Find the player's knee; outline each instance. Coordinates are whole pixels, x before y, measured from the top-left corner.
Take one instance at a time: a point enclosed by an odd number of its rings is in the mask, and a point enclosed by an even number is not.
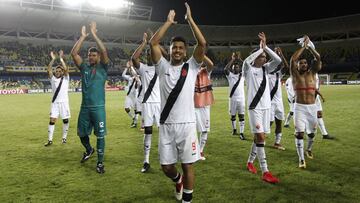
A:
[[[130,108],[125,108],[125,110],[128,114],[130,112]]]
[[[314,138],[315,136],[315,134],[313,133],[311,133],[309,134],[308,135],[309,138]]]
[[[322,118],[322,111],[318,111],[317,114],[317,118]]]
[[[238,114],[239,119],[240,121],[244,121],[244,114]]]
[[[303,139],[304,132],[296,132],[295,135],[296,138],[299,139]]]
[[[144,129],[144,133],[147,134],[152,134],[152,126],[145,126]]]
[[[63,123],[65,124],[69,123],[69,120],[67,119],[63,119]]]
[[[231,115],[231,121],[235,121],[236,119],[236,115]]]

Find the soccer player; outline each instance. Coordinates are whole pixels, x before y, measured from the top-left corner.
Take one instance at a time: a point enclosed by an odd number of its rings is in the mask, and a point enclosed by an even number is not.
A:
[[[308,158],[313,159],[312,149],[313,141],[315,134],[317,126],[317,108],[315,102],[316,80],[315,76],[317,72],[321,70],[322,64],[320,55],[313,46],[309,46],[310,41],[309,37],[305,35],[304,40],[302,47],[295,52],[292,56],[290,62],[290,72],[295,93],[294,116],[295,136],[295,140],[297,152],[299,159],[299,168],[306,169],[306,164],[304,154],[304,141],[303,139],[305,130],[308,136],[308,143],[306,153]],[[315,61],[314,66],[310,67],[309,66],[306,58],[301,57],[305,50],[308,50],[314,58]]]
[[[287,128],[289,128],[289,124],[294,112],[293,108],[295,101],[295,94],[292,83],[292,79],[290,75],[286,81],[285,84],[287,95],[289,107],[289,112],[286,117],[286,119],[284,123],[284,127]]]
[[[323,139],[334,139],[334,137],[328,134],[327,130],[326,130],[324,121],[323,120],[322,108],[321,99],[325,102],[325,100],[323,96],[320,91],[320,81],[317,73],[316,75],[316,99],[315,103],[317,107],[317,114],[318,126],[322,134]]]
[[[236,113],[238,114],[239,122],[239,129],[240,133],[239,136],[241,140],[245,140],[244,132],[245,124],[244,116],[245,114],[245,103],[244,82],[244,78],[243,73],[241,69],[243,61],[242,61],[239,53],[233,53],[231,59],[224,69],[225,74],[229,84],[229,112],[231,116],[231,122],[233,131],[233,135],[237,135],[236,122]]]
[[[200,160],[205,160],[204,154],[203,152],[207,141],[208,135],[209,130],[210,132],[210,106],[214,103],[214,99],[212,91],[212,86],[210,78],[211,73],[214,65],[212,61],[205,55],[204,60],[198,73],[195,85],[195,93],[194,97],[195,109],[196,121],[197,131],[200,132]]]
[[[268,169],[265,152],[265,133],[270,133],[270,111],[271,107],[270,92],[268,74],[276,69],[276,68],[281,62],[281,58],[266,45],[266,38],[265,33],[261,32],[258,35],[260,42],[260,47],[256,52],[256,50],[244,60],[242,73],[243,72],[247,85],[247,104],[249,116],[249,122],[251,131],[254,135],[254,141],[251,148],[247,164],[247,169],[252,173],[256,173],[257,171],[253,164],[253,162],[257,155],[262,173],[262,180],[271,183],[275,183],[279,182],[278,178],[272,175]],[[272,58],[268,63],[266,58],[267,54]]]
[[[275,149],[284,150],[286,149],[280,144],[282,136],[282,120],[284,120],[284,108],[283,104],[282,95],[281,78],[283,77],[283,71],[289,67],[288,63],[284,56],[280,47],[275,47],[275,51],[281,59],[282,61],[281,63],[276,69],[269,73],[268,77],[269,79],[269,84],[271,104],[270,121],[270,126],[275,122],[275,142],[273,146]]]
[[[106,130],[105,92],[105,84],[107,77],[107,73],[109,60],[106,49],[104,45],[97,35],[97,29],[96,22],[90,22],[90,32],[92,37],[96,43],[98,47],[91,47],[88,51],[88,63],[84,62],[79,53],[79,52],[84,41],[89,34],[86,32],[86,28],[84,25],[81,30],[81,36],[75,44],[71,52],[71,54],[75,64],[79,69],[81,74],[82,90],[82,101],[78,121],[77,131],[82,144],[86,149],[81,160],[81,164],[89,159],[94,152],[94,149],[90,143],[89,137],[94,129],[94,133],[97,137],[97,152],[98,158],[96,167],[96,171],[101,174],[105,172],[103,163],[104,159],[105,140]]]
[[[176,191],[175,195],[178,200],[183,200],[183,202],[191,202],[195,177],[193,163],[199,160],[199,146],[196,131],[194,97],[194,91],[196,78],[201,64],[204,58],[206,46],[206,41],[200,30],[193,20],[189,5],[185,2],[186,10],[185,18],[189,24],[197,43],[196,43],[193,54],[186,62],[184,61],[187,54],[187,45],[186,40],[182,37],[173,37],[170,44],[170,61],[167,61],[162,55],[160,45],[160,41],[164,36],[169,27],[174,24],[175,10],[170,10],[166,22],[159,28],[150,41],[151,53],[152,59],[159,74],[159,81],[161,101],[160,130],[159,128],[159,148],[160,162],[163,172],[176,183]],[[180,174],[175,166],[178,160],[181,162],[181,166],[183,171],[183,175]]]
[[[139,114],[136,108],[136,100],[138,95],[138,91],[140,84],[140,80],[137,76],[135,70],[133,70],[133,65],[131,61],[126,62],[126,67],[122,73],[122,77],[126,80],[127,80],[127,85],[126,90],[127,88],[127,94],[125,100],[124,108],[126,112],[132,120],[132,123],[130,127],[135,128],[137,125],[138,114]],[[134,109],[134,115],[131,111],[131,109]],[[129,71],[130,75],[125,74]]]
[[[63,58],[64,56],[62,49],[61,51],[60,49],[59,54],[60,61],[62,65],[57,66],[55,69],[55,73],[53,75],[52,67],[54,62],[56,58],[53,52],[50,53],[51,59],[47,69],[48,75],[50,79],[53,95],[52,99],[50,115],[50,120],[48,128],[48,141],[44,146],[50,146],[53,142],[53,135],[55,128],[55,124],[58,117],[60,116],[63,121],[63,129],[62,142],[64,145],[67,141],[67,137],[69,126],[69,118],[71,117],[70,112],[68,95],[69,81],[69,77],[68,68],[65,63]]]
[[[142,115],[144,119],[144,137],[143,141],[144,149],[144,157],[143,166],[141,170],[142,174],[146,172],[150,169],[150,163],[149,159],[151,147],[152,134],[153,130],[152,126],[155,124],[159,127],[160,113],[160,93],[159,84],[158,73],[155,72],[155,67],[152,62],[150,52],[150,50],[146,50],[146,64],[140,62],[140,57],[142,52],[146,46],[148,41],[148,37],[147,33],[144,33],[142,42],[138,48],[136,49],[131,58],[134,66],[137,70],[141,78],[144,93],[142,102],[143,106],[143,110]]]

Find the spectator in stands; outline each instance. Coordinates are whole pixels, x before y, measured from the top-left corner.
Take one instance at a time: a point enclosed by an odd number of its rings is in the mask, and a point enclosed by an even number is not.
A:
[[[94,152],[94,148],[91,147],[89,137],[94,127],[94,133],[97,137],[97,150],[98,158],[96,168],[97,173],[105,173],[103,161],[104,157],[105,142],[106,128],[105,94],[105,82],[107,77],[107,73],[109,60],[106,49],[103,43],[97,35],[97,29],[96,22],[90,22],[90,32],[98,47],[91,47],[88,51],[89,64],[85,63],[79,54],[79,52],[84,41],[89,34],[86,32],[86,28],[84,25],[81,30],[81,36],[74,46],[71,54],[76,65],[81,70],[82,92],[82,102],[78,120],[78,124],[77,131],[82,144],[86,150],[80,163],[82,163],[88,160]]]
[[[55,73],[53,73],[52,68],[54,62],[56,58],[54,53],[50,51],[51,60],[48,66],[47,72],[50,80],[53,94],[51,106],[50,116],[50,120],[48,128],[48,141],[44,146],[50,146],[53,142],[53,135],[57,118],[60,116],[63,122],[63,129],[62,142],[64,145],[67,141],[67,137],[69,126],[70,111],[68,95],[69,83],[69,77],[68,68],[63,59],[64,55],[62,49],[59,52],[59,57],[62,65],[57,66],[55,69]]]

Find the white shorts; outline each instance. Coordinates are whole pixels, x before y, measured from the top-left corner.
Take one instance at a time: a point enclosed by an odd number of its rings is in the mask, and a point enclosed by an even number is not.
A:
[[[142,102],[142,98],[139,97],[134,100],[136,100],[135,105],[135,107],[133,108],[135,108],[137,112],[142,112],[143,106]]]
[[[316,132],[317,126],[317,106],[314,104],[303,104],[295,103],[294,106],[294,120],[295,132],[306,132],[307,134],[314,133]]]
[[[160,125],[159,132],[159,146],[160,165],[168,165],[177,163],[178,159],[182,163],[193,163],[199,160],[200,156],[200,149],[197,136],[196,129],[196,123],[178,123],[174,124],[164,124]]]
[[[69,104],[68,102],[56,102],[51,104],[51,108],[50,117],[53,118],[58,118],[60,115],[61,119],[67,119],[71,117],[70,111]]]
[[[126,96],[124,108],[134,108],[135,106],[135,98],[134,98],[127,96]]]
[[[270,109],[253,109],[248,111],[249,115],[249,122],[252,134],[253,133],[265,133],[269,134],[270,132]]]
[[[271,105],[270,120],[272,123],[275,119],[275,117],[279,120],[284,120],[284,110],[283,103],[277,102],[273,102],[275,103],[271,103]]]
[[[142,116],[144,120],[144,126],[146,127],[153,126],[153,124],[156,124],[158,128],[160,126],[159,122],[160,118],[160,102],[155,102],[153,103],[143,103],[143,107]]]
[[[322,111],[323,109],[322,110],[322,105],[321,100],[319,95],[317,95],[315,102],[317,109],[317,111]]]
[[[196,124],[198,133],[199,132],[209,132],[210,130],[210,106],[204,106],[206,107],[199,108],[195,108]]]
[[[245,114],[245,100],[241,100],[243,101],[229,99],[229,114],[232,115],[236,115],[236,113],[239,114]]]

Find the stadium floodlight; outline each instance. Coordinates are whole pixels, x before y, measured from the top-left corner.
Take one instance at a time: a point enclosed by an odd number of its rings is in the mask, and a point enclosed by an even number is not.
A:
[[[127,8],[133,5],[134,5],[134,3],[129,1],[123,0],[88,0],[89,3],[94,7],[98,7],[103,8],[107,10],[115,10],[121,8]]]
[[[84,0],[63,0],[64,3],[72,7],[75,7],[80,5],[86,1]]]

